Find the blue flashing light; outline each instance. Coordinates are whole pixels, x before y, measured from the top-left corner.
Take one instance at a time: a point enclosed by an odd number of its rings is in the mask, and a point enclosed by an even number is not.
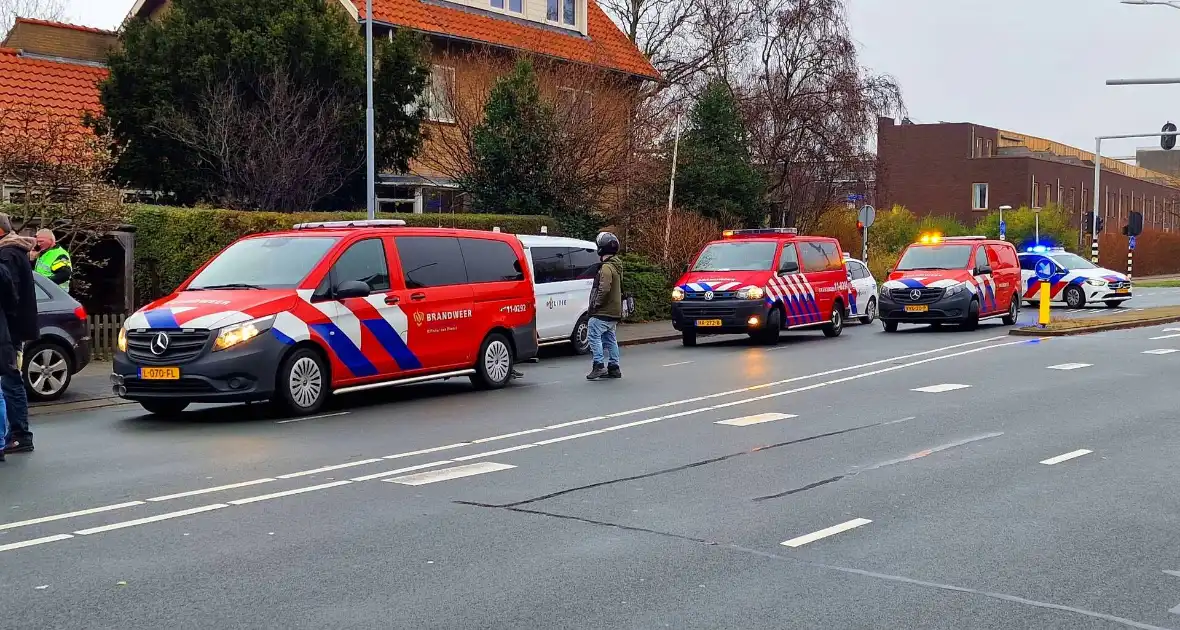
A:
[[[1026,248],[1026,252],[1033,253],[1045,253],[1049,249],[1042,245],[1038,245],[1036,246],[1031,246]]]

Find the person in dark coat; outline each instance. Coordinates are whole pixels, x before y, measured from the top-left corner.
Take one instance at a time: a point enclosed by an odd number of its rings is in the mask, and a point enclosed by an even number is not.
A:
[[[14,315],[17,304],[16,292],[9,272],[6,267],[0,264],[0,312],[4,316],[0,316],[0,366],[9,366],[7,369],[0,367],[0,374],[10,371],[18,363],[17,354],[11,339],[8,323],[10,315]],[[0,388],[0,463],[5,460],[4,452],[8,427],[7,415],[3,388]]]
[[[0,265],[7,273],[12,291],[12,295],[3,306],[12,357],[0,356],[0,389],[3,393],[8,425],[5,449],[7,454],[33,451],[32,433],[29,428],[27,395],[20,369],[21,354],[25,343],[38,339],[37,305],[30,252],[35,245],[35,239],[19,235],[13,230],[10,218],[0,213]]]

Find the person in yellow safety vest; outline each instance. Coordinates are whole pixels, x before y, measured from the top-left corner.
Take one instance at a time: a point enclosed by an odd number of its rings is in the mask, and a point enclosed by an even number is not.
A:
[[[57,244],[55,234],[50,229],[40,229],[36,234],[36,246],[32,255],[36,256],[34,271],[39,274],[48,278],[68,293],[72,274],[72,263],[68,252]]]

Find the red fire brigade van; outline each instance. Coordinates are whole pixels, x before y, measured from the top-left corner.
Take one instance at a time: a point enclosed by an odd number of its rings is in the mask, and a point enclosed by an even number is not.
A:
[[[537,354],[536,314],[529,269],[520,241],[512,235],[478,231],[405,227],[403,221],[357,221],[302,224],[289,231],[247,236],[230,245],[189,278],[173,294],[152,303],[129,317],[120,333],[111,376],[115,392],[155,413],[177,413],[193,402],[240,402],[271,400],[298,414],[313,413],[331,394],[466,375],[480,387],[501,388],[510,381],[514,364]]]
[[[672,325],[681,332],[684,346],[695,345],[699,334],[749,334],[751,338],[766,343],[776,343],[782,329],[821,328],[827,337],[837,337],[842,331],[849,307],[855,298],[839,242],[831,237],[800,236],[794,228],[727,230],[722,239],[706,245],[672,291]]]

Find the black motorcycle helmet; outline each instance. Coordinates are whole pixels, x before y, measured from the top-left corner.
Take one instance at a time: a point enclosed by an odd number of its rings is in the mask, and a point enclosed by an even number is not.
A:
[[[612,233],[608,232],[601,232],[596,236],[597,252],[600,257],[619,254],[620,246],[619,239]]]

